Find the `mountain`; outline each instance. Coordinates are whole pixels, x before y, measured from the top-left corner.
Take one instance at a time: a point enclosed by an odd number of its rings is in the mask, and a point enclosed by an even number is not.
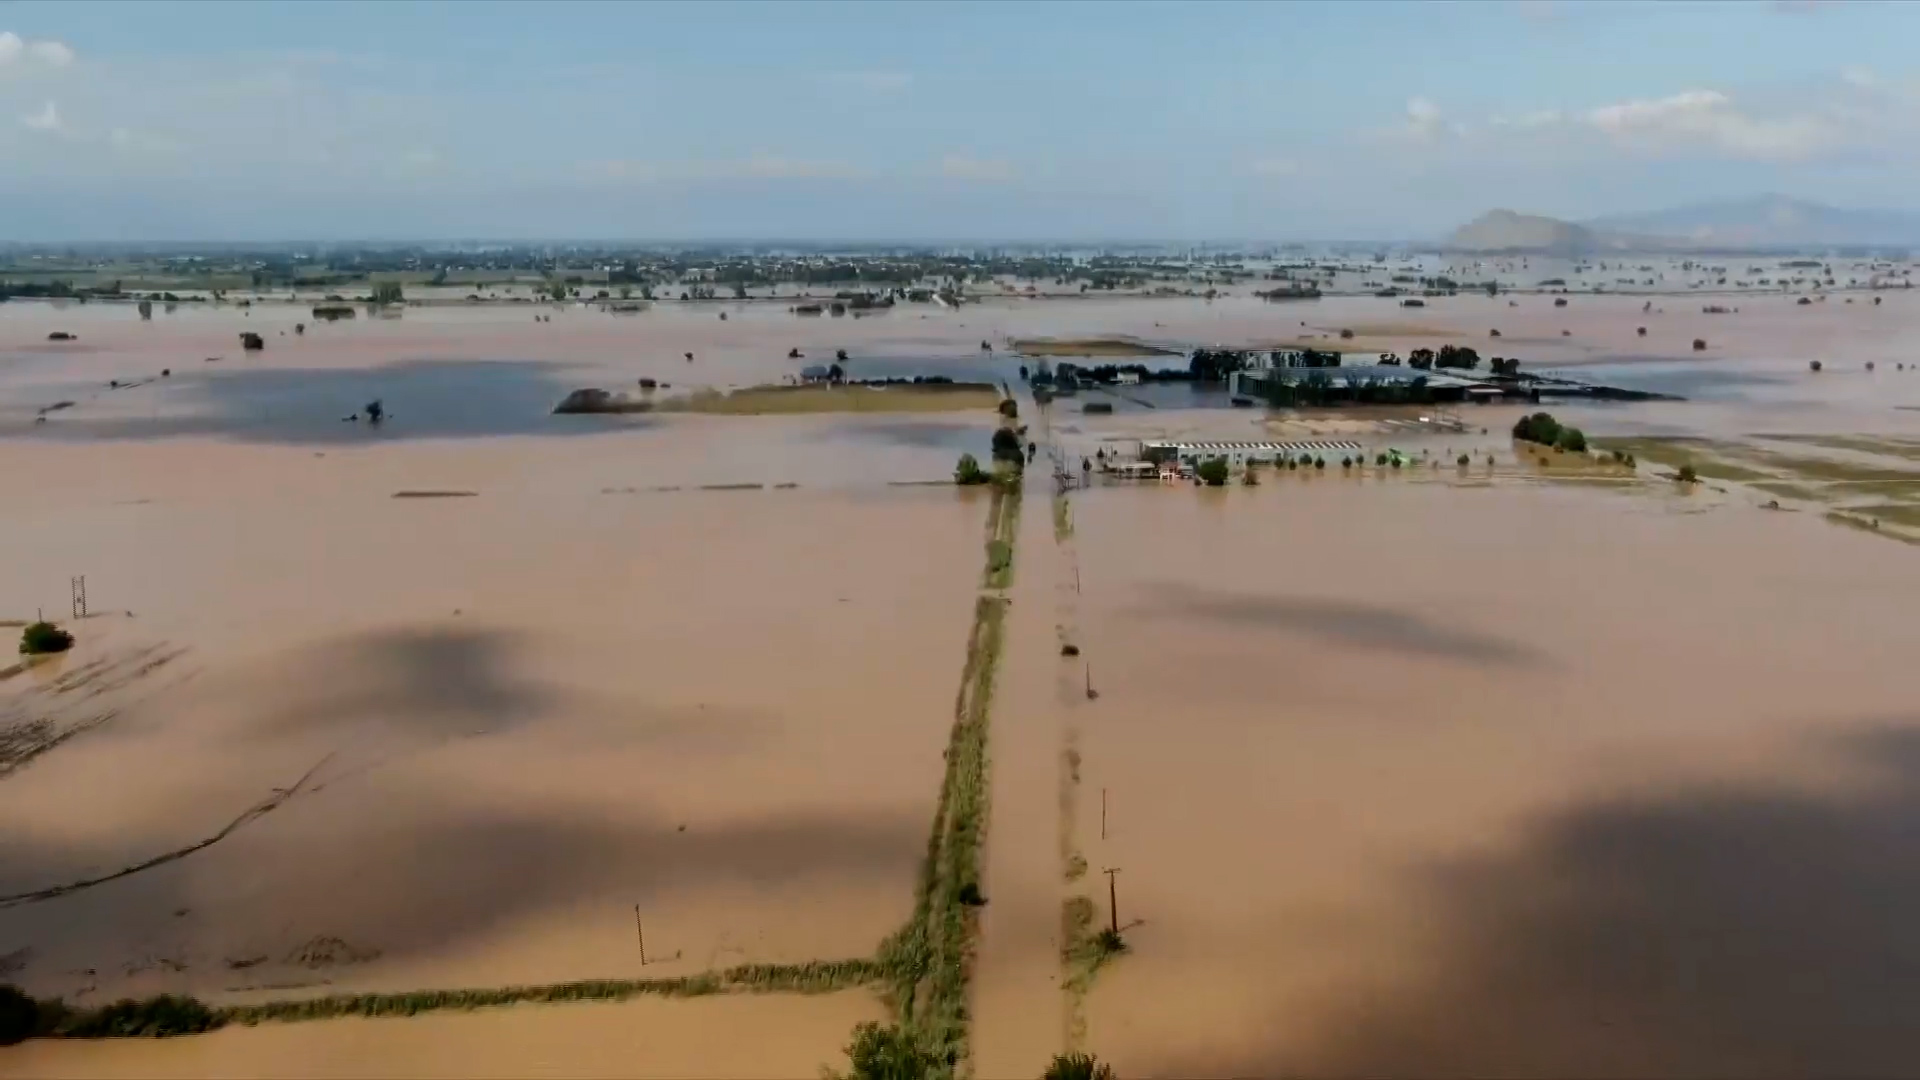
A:
[[[1521,214],[1510,210],[1498,209],[1489,212],[1456,230],[1447,241],[1447,247],[1466,251],[1487,252],[1523,251],[1549,253],[1573,256],[1592,250],[1598,245],[1598,239],[1590,228],[1545,216]]]
[[[1814,247],[1834,245],[1920,245],[1920,214],[1897,211],[1839,208],[1779,195],[1765,195],[1752,199],[1702,204],[1637,215],[1617,215],[1592,220],[1584,224],[1597,231],[1630,233],[1677,239],[1693,246],[1722,248],[1765,247]]]
[[[1766,195],[1751,199],[1695,205],[1643,214],[1610,216],[1577,222],[1494,209],[1455,231],[1445,244],[1451,249],[1473,252],[1529,252],[1573,256],[1605,251],[1661,252],[1742,249],[1798,249],[1843,246],[1920,246],[1920,213],[1838,208],[1777,195]]]

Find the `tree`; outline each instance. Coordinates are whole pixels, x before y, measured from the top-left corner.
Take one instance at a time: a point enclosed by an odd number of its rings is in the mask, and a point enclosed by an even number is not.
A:
[[[39,1007],[35,999],[11,985],[0,984],[0,1046],[14,1045],[33,1036],[39,1027]]]
[[[403,302],[403,291],[401,285],[396,282],[380,282],[373,286],[371,299],[374,304],[382,306],[397,304]]]
[[[1208,486],[1225,486],[1231,469],[1225,457],[1211,457],[1200,463],[1196,469],[1196,475]]]
[[[1561,426],[1549,413],[1541,412],[1524,417],[1516,423],[1513,432],[1514,439],[1549,446],[1556,445],[1561,437]],[[1584,436],[1581,442],[1584,448]]]
[[[986,485],[991,479],[990,473],[982,469],[977,459],[969,453],[962,453],[954,471],[955,484],[963,486]]]
[[[1568,426],[1562,426],[1559,431],[1553,445],[1558,449],[1566,452],[1583,453],[1587,452],[1587,443],[1583,432],[1579,428]]]
[[[1001,400],[997,407],[999,414],[1003,417],[1014,420],[1018,415],[1017,403],[1013,397],[1006,397]]]
[[[1096,1055],[1077,1053],[1056,1055],[1043,1075],[1041,1080],[1114,1080],[1114,1074],[1110,1065],[1098,1061]]]

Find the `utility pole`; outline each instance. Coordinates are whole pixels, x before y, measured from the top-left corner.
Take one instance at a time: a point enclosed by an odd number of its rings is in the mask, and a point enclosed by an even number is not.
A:
[[[1117,893],[1115,883],[1115,875],[1120,872],[1120,868],[1104,868],[1102,872],[1108,876],[1110,891],[1110,925],[1113,932],[1116,936],[1119,932],[1117,912]]]
[[[85,579],[84,575],[70,577],[70,583],[72,610],[72,617],[77,620],[87,617],[87,599]]]
[[[636,932],[639,945],[641,963],[643,967],[647,964],[644,944],[644,933],[641,918],[640,906],[636,904],[634,909],[636,921]]]
[[[1101,836],[1102,840],[1107,839],[1108,831],[1108,788],[1102,787],[1102,803]]]

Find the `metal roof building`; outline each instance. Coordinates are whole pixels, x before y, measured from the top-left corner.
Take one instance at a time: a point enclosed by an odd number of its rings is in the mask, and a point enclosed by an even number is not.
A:
[[[1316,455],[1331,453],[1357,453],[1363,450],[1361,443],[1345,440],[1296,441],[1209,441],[1143,440],[1138,451],[1143,460],[1158,460],[1172,457],[1189,464],[1216,457],[1224,457],[1233,465],[1243,465],[1250,461],[1268,462],[1278,460],[1281,456]]]

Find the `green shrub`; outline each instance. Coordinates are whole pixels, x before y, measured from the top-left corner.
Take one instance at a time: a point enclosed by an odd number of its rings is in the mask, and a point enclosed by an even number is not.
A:
[[[1387,464],[1388,456],[1383,452],[1376,454],[1375,465],[1383,467]]]
[[[909,1033],[897,1025],[883,1026],[874,1022],[865,1022],[856,1027],[851,1041],[846,1048],[850,1066],[842,1080],[925,1080],[939,1074],[941,1063],[930,1052],[918,1045]]]
[[[999,415],[1010,419],[1018,417],[1018,408],[1015,399],[1010,396],[1001,400],[997,407]]]
[[[1074,1053],[1056,1055],[1043,1075],[1042,1080],[1115,1080],[1111,1066],[1098,1061],[1097,1057],[1089,1054]]]
[[[166,1037],[211,1031],[222,1025],[221,1017],[195,998],[165,994],[144,1000],[124,999],[96,1009],[76,1012],[62,1020],[55,1033],[68,1038]]]
[[[954,480],[956,484],[965,486],[988,484],[992,478],[988,472],[982,469],[977,459],[969,453],[963,453],[959,459],[954,472]]]
[[[1326,460],[1322,457],[1316,457],[1314,461],[1314,467],[1318,470],[1324,470],[1326,467]]]
[[[1555,448],[1565,452],[1584,453],[1587,449],[1587,443],[1584,434],[1580,429],[1568,426],[1559,429],[1553,444]]]
[[[1694,483],[1698,482],[1698,476],[1694,467],[1689,463],[1680,466],[1676,475],[1676,479],[1680,482],[1685,483]]]
[[[997,574],[1003,572],[1011,563],[1013,553],[1011,545],[1006,541],[995,539],[987,543],[988,574]]]
[[[40,621],[25,626],[19,651],[25,654],[33,655],[64,652],[71,648],[74,640],[72,635],[49,622]]]
[[[1201,462],[1196,469],[1196,474],[1208,486],[1225,486],[1231,469],[1225,457],[1214,457]]]
[[[1461,453],[1457,459],[1457,465],[1464,468],[1470,464],[1470,456],[1466,453]]]

